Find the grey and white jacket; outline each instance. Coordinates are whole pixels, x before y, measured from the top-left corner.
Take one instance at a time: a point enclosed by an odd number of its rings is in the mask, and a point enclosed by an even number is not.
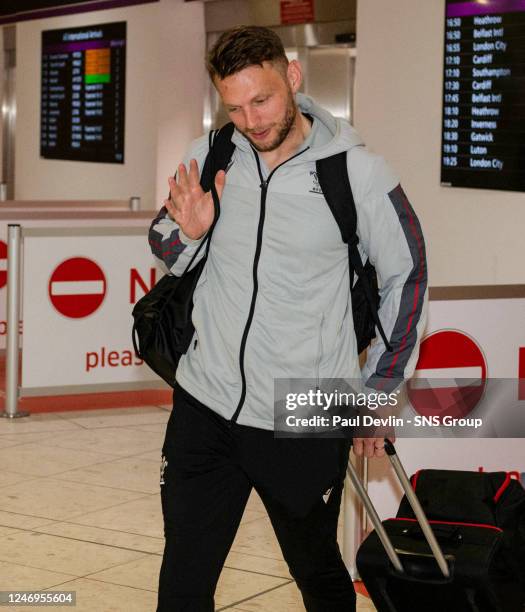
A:
[[[368,151],[352,125],[317,106],[312,99],[299,93],[296,98],[301,111],[313,117],[312,131],[295,156],[269,173],[262,159],[242,134],[234,131],[235,148],[221,201],[221,213],[211,240],[209,256],[194,293],[193,323],[196,331],[189,350],[180,361],[176,375],[177,382],[194,397],[225,418],[253,427],[274,430],[274,378],[339,378],[363,380],[367,388],[385,390],[385,382],[409,378],[414,372],[425,322],[428,296],[425,245],[419,222],[394,173],[382,158]],[[368,351],[365,366],[360,369],[352,317],[347,249],[317,181],[315,161],[347,150],[348,171],[357,210],[359,246],[363,262],[368,256],[377,270],[381,299],[379,316],[393,352],[387,351],[379,335]],[[181,275],[201,241],[189,239],[163,209],[151,225],[149,238],[153,254],[164,272]],[[193,142],[184,161],[195,158],[201,171],[208,151],[208,134]]]

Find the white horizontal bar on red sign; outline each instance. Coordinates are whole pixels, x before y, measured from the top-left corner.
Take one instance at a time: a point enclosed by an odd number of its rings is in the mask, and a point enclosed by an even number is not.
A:
[[[104,282],[99,280],[94,281],[54,281],[51,285],[51,294],[55,296],[62,295],[96,295],[104,293]]]

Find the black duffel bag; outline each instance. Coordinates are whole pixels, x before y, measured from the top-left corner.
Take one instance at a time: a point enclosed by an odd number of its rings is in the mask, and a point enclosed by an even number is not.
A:
[[[188,350],[194,331],[191,315],[193,306],[193,295],[195,287],[206,262],[205,256],[192,269],[187,271],[180,277],[166,275],[140,300],[136,304],[132,312],[134,319],[132,335],[134,349],[137,356],[144,360],[151,369],[173,387],[175,386],[175,372],[180,358]]]

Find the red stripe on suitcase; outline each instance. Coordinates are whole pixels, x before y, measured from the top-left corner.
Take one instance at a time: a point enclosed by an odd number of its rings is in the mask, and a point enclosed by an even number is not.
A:
[[[503,493],[507,488],[509,485],[511,480],[511,476],[509,472],[507,472],[506,476],[503,483],[502,484],[496,493],[493,499],[494,503],[497,503],[499,499]]]
[[[429,520],[429,524],[441,524],[456,525],[478,527],[487,528],[495,530],[502,532],[502,529],[492,525],[471,523],[461,522],[439,521],[435,520]],[[386,520],[403,521],[418,522],[417,519],[408,518],[400,517],[391,518]]]
[[[416,490],[417,482],[419,475],[422,470],[420,469],[421,470],[417,470],[415,474],[411,477],[411,482],[414,493]]]
[[[507,472],[506,476],[502,484],[495,494],[493,499],[494,503],[497,503],[502,495],[509,485],[513,475],[517,474],[516,479],[520,481],[519,473],[515,472]],[[417,482],[421,471],[421,470],[417,470],[415,474],[411,476],[410,481],[414,492],[416,492]],[[479,467],[478,471],[483,473],[483,468]]]

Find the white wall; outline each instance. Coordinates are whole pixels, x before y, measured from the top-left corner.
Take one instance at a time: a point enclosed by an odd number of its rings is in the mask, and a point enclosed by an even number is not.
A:
[[[178,0],[163,0],[157,3],[24,22],[17,24],[17,113],[15,167],[15,199],[123,199],[133,195],[141,196],[144,209],[159,206],[161,189],[159,175],[175,166],[190,140],[200,134],[202,117],[204,33],[204,17],[201,3]],[[127,21],[125,137],[125,161],[124,165],[43,159],[39,156],[40,76],[41,30],[82,26],[113,21]]]
[[[157,131],[156,204],[159,208],[168,192],[168,176],[173,175],[191,141],[202,134],[203,107],[205,88],[208,79],[204,64],[206,44],[205,40],[204,7],[202,2],[183,2],[183,0],[161,0],[161,18],[157,35],[161,51],[158,67],[159,82],[156,94],[159,100],[158,113],[156,120]]]
[[[355,110],[355,123],[370,148],[386,157],[400,176],[406,192],[418,214],[425,234],[431,286],[454,285],[525,283],[523,228],[525,224],[525,195],[521,193],[440,187],[440,139],[444,22],[444,0],[362,0],[358,3],[357,20],[357,62]]]

